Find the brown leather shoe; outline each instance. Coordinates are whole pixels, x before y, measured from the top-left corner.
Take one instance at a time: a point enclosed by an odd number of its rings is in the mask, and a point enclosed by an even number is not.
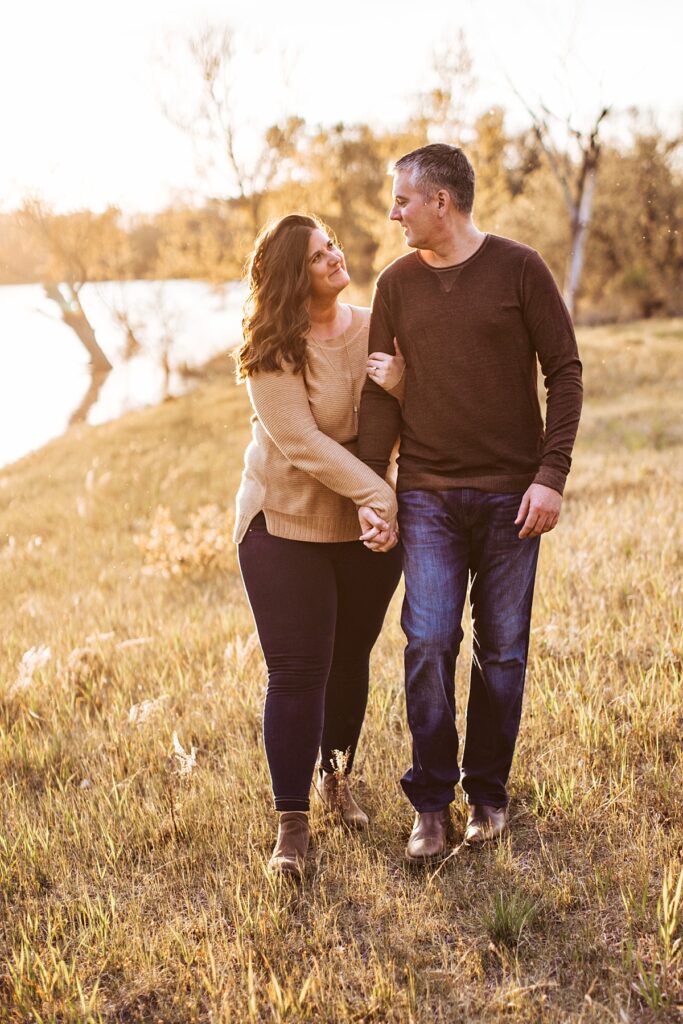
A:
[[[447,836],[450,825],[450,812],[448,807],[434,812],[416,812],[413,828],[405,850],[405,858],[411,863],[417,864],[430,862],[442,859],[448,852]]]
[[[485,842],[501,835],[507,827],[507,807],[498,808],[488,805],[476,805],[469,805],[467,824],[463,842],[469,846],[479,846]]]
[[[309,841],[309,831],[308,816],[307,812],[290,811],[280,812],[278,835],[276,844],[268,864],[269,872],[291,875],[297,881],[301,880]]]
[[[316,788],[322,802],[327,811],[338,816],[347,827],[360,830],[367,828],[369,824],[368,816],[357,803],[352,793],[346,776],[328,772],[320,767]]]

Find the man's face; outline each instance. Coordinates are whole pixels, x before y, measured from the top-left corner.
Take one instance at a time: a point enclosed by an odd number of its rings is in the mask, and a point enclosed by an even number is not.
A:
[[[437,196],[429,198],[411,184],[411,174],[406,171],[398,171],[394,176],[393,203],[389,219],[397,221],[402,225],[406,242],[410,246],[414,248],[430,249],[439,225]]]

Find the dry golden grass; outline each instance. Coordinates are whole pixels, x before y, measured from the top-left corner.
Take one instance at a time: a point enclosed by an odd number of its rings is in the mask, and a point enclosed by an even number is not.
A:
[[[0,646],[0,1020],[47,1022],[395,1021],[627,1022],[682,1019],[683,712],[682,677],[683,597],[683,323],[668,321],[583,331],[588,404],[560,528],[543,542],[525,712],[512,781],[512,829],[509,838],[477,855],[458,854],[437,871],[410,871],[401,858],[412,815],[397,784],[410,750],[404,714],[397,596],[373,659],[372,695],[359,758],[362,797],[374,820],[368,835],[350,836],[314,812],[315,840],[302,890],[280,885],[263,872],[276,828],[260,735],[264,671],[231,549],[222,546],[212,505],[230,509],[248,433],[246,396],[225,379],[209,380],[190,396],[95,429],[80,428],[0,474],[0,581],[3,613]],[[459,709],[464,707],[466,668],[458,672]],[[465,809],[457,803],[452,817],[461,830]]]

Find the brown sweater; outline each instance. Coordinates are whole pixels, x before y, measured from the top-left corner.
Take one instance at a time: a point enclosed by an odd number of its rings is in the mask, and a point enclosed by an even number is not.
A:
[[[249,377],[247,385],[254,412],[252,419],[252,440],[246,451],[242,481],[238,492],[234,540],[240,543],[254,515],[263,510],[269,532],[276,536],[305,541],[327,542],[356,540],[361,535],[355,506],[368,505],[389,520],[396,515],[395,491],[357,458],[357,426],[353,405],[358,406],[365,377],[370,310],[351,306],[352,322],[345,336],[318,344],[309,341],[305,372],[296,375],[289,367],[279,372],[259,372]]]
[[[383,477],[397,434],[401,436],[397,490],[469,487],[507,493],[524,490],[534,481],[563,492],[582,405],[581,365],[570,318],[551,274],[539,254],[523,244],[488,234],[479,249],[465,262],[438,270],[427,265],[415,251],[398,259],[379,276],[374,296],[368,349],[392,353],[395,336],[407,361],[403,404],[369,380],[365,382],[360,413],[359,456]],[[546,428],[544,432],[537,391],[537,357],[544,375],[547,392]]]

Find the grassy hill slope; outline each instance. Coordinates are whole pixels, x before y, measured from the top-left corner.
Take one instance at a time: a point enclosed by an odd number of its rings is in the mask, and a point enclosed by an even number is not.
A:
[[[246,394],[220,372],[188,396],[96,428],[79,427],[0,474],[0,1021],[559,1021],[671,1020],[683,1011],[682,900],[675,893],[682,866],[683,807],[683,583],[683,321],[653,321],[580,333],[586,372],[586,408],[560,527],[543,540],[524,719],[512,777],[512,830],[508,839],[477,856],[460,850],[437,871],[410,871],[401,859],[412,815],[396,783],[408,760],[397,595],[373,658],[372,694],[359,757],[359,789],[374,821],[368,836],[350,836],[314,812],[315,839],[305,886],[298,892],[265,877],[275,826],[260,734],[264,670],[226,529],[249,432]],[[465,656],[458,668],[459,723],[464,709],[467,675]],[[43,645],[42,666],[19,668],[24,652]],[[452,811],[456,835],[462,832],[465,808],[457,801]]]

